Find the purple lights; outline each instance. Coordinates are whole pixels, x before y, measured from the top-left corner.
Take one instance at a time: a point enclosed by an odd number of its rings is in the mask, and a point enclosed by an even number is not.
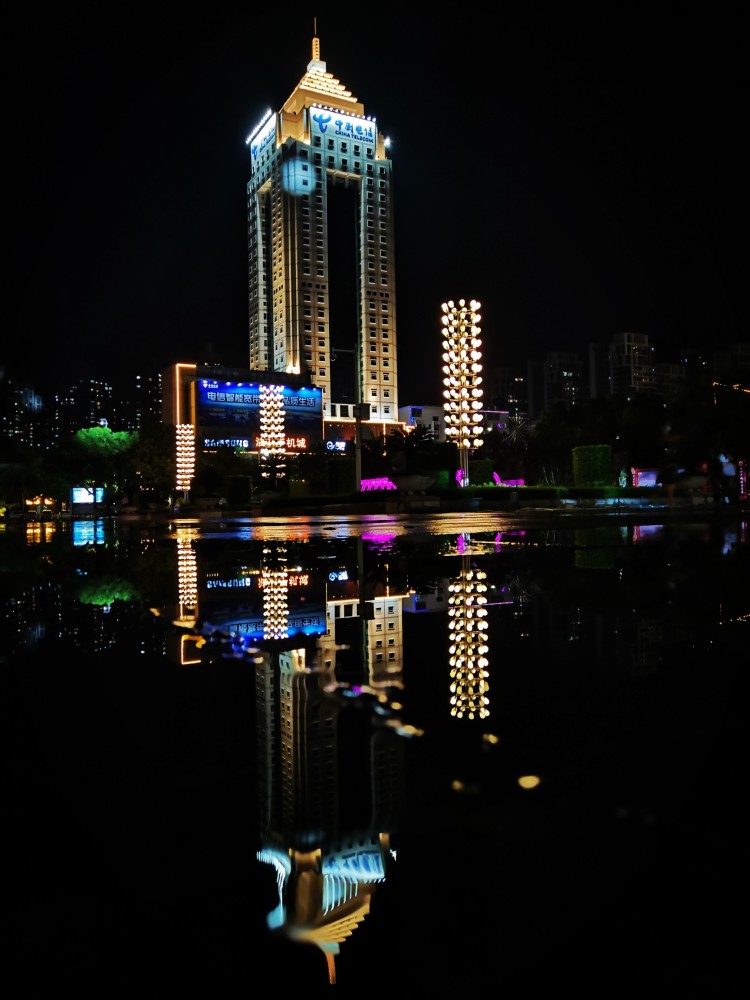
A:
[[[497,472],[493,472],[493,480],[497,486],[504,486],[519,487],[525,485],[525,479],[511,479],[505,480],[500,477]]]
[[[397,490],[396,486],[387,476],[368,479],[361,479],[360,492],[367,492],[377,490]]]

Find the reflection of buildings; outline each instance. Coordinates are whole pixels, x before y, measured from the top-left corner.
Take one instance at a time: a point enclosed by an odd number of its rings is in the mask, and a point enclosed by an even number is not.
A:
[[[318,669],[319,657],[313,654],[310,664],[305,650],[265,651],[256,667],[258,780],[261,832],[259,860],[275,868],[279,904],[267,917],[269,927],[295,940],[315,944],[325,955],[330,983],[336,981],[335,960],[341,945],[368,915],[374,891],[385,878],[391,854],[390,838],[401,796],[403,775],[403,741],[393,730],[373,725],[374,716],[356,711],[326,690],[335,686],[335,670]]]
[[[266,645],[256,667],[257,742],[262,846],[257,856],[276,870],[279,905],[268,915],[268,926],[295,940],[315,944],[325,955],[330,983],[336,982],[335,958],[341,945],[367,916],[376,886],[385,879],[391,853],[390,841],[402,788],[402,739],[390,728],[375,723],[383,716],[352,710],[362,685],[377,699],[377,689],[402,685],[401,597],[388,595],[361,601],[362,541],[357,541],[360,578],[355,589],[347,572],[335,568],[328,571],[331,599],[326,601],[328,630],[316,638],[314,647],[274,650]],[[352,677],[342,689],[337,679],[338,655],[346,649],[338,640],[337,625],[343,623],[360,627],[359,677]],[[369,704],[382,709],[387,702],[378,699]]]
[[[257,551],[257,565],[201,566],[190,529],[178,532],[178,597],[176,657],[184,664],[205,662],[212,654],[211,637],[218,631],[226,637],[221,656],[247,652],[255,666],[256,726],[260,837],[259,861],[274,867],[279,903],[266,919],[270,929],[292,940],[316,945],[325,957],[330,983],[336,980],[335,960],[341,945],[368,915],[374,891],[386,877],[403,781],[403,730],[386,692],[403,685],[402,595],[390,595],[386,566],[366,588],[376,592],[364,601],[361,596],[363,573],[362,540],[355,540],[348,564],[311,562],[312,569],[289,567],[287,543],[267,540]],[[295,589],[302,585],[310,598],[311,614],[301,615]],[[316,593],[325,592],[325,613],[318,627]]]

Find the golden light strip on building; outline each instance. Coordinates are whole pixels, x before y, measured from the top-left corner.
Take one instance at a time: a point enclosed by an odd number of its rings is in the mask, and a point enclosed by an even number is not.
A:
[[[285,434],[285,418],[283,394],[283,387],[279,385],[260,385],[260,451],[269,454],[279,454],[284,452],[286,443]]]
[[[196,367],[195,363],[178,363],[174,365],[172,394],[173,398],[173,421],[176,431],[176,443],[175,458],[176,466],[175,485],[176,489],[185,492],[189,490],[195,473],[195,428],[190,413],[184,414],[183,393],[184,373],[195,372]]]
[[[274,456],[277,460],[274,470],[274,474],[277,478],[283,475],[284,469],[282,462],[286,449],[285,418],[284,399],[283,395],[284,387],[279,385],[260,385],[260,455],[261,463],[268,463],[269,457]],[[264,471],[263,476],[269,476],[271,471]]]
[[[182,424],[176,425],[176,473],[175,486],[178,491],[189,491],[192,481],[195,474],[195,429],[192,424]]]
[[[468,458],[470,450],[478,448],[483,444],[483,433],[481,361],[480,316],[478,312],[481,303],[472,299],[467,307],[466,299],[460,299],[457,306],[452,300],[442,303],[443,353],[444,414],[447,440],[455,442],[459,451],[461,478],[460,486],[468,486]]]
[[[178,363],[174,365],[173,406],[173,422],[175,426],[179,425],[188,421],[183,413],[183,402],[182,389],[184,380],[183,376],[183,372],[195,372],[197,366],[193,363]]]
[[[487,621],[485,572],[464,565],[458,578],[449,585],[449,631],[450,695],[451,715],[457,718],[486,718],[489,714],[487,643],[486,639]]]

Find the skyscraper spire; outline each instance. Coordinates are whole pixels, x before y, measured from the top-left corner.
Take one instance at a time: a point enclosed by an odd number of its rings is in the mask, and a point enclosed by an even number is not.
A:
[[[314,16],[314,30],[312,44],[312,60],[316,62],[320,62],[320,42],[317,36],[317,18]]]

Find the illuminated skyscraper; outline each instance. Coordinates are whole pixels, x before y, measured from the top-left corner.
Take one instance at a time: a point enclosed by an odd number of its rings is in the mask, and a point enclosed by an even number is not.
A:
[[[249,266],[249,369],[306,374],[323,392],[323,420],[354,419],[356,404],[363,403],[363,419],[384,424],[398,421],[398,381],[392,183],[387,141],[359,101],[329,72],[320,57],[320,41],[313,37],[312,57],[302,78],[278,113],[269,112],[246,140],[251,153],[251,175],[247,187]]]

